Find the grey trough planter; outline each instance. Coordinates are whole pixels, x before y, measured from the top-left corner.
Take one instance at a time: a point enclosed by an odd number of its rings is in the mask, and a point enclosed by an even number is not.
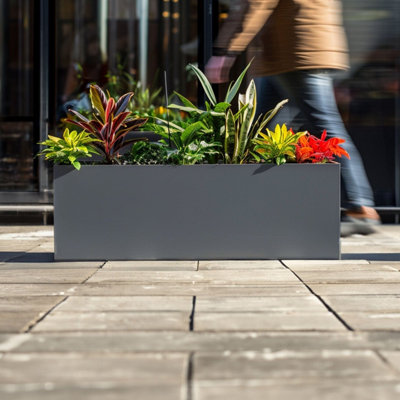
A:
[[[79,172],[68,166],[55,166],[54,190],[55,220],[55,259],[60,260],[87,260],[250,259],[340,259],[340,164],[286,164],[282,166],[250,164],[246,165],[143,166],[111,166],[107,165],[83,166]]]

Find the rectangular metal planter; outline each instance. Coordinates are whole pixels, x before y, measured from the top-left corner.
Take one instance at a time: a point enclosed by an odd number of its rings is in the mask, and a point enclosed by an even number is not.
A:
[[[86,260],[249,259],[340,259],[340,164],[286,164],[282,166],[251,164],[245,165],[142,166],[83,166],[79,172],[68,166],[55,166],[54,198],[55,210],[55,259],[60,260]]]

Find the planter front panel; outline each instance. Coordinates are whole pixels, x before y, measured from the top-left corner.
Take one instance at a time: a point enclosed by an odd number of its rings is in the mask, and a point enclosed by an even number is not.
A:
[[[174,166],[83,166],[79,172],[67,166],[55,166],[55,259],[61,260],[237,259],[336,259],[340,257],[340,166],[336,164],[287,164],[282,166],[264,165],[210,165]]]

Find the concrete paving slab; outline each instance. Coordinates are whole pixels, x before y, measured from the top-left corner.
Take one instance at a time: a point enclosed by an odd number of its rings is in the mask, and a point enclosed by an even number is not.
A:
[[[54,332],[77,331],[102,331],[106,330],[113,331],[162,330],[189,330],[190,313],[178,312],[70,312],[53,312],[33,328],[32,332]]]
[[[354,264],[324,265],[305,265],[296,265],[289,268],[295,272],[317,272],[323,274],[326,272],[349,271],[361,271],[366,273],[375,272],[385,271],[398,272],[398,268],[391,266],[387,264]]]
[[[107,271],[109,269],[119,271],[184,271],[182,270],[191,271],[196,271],[198,267],[198,261],[184,261],[178,260],[180,261],[107,261],[103,268]]]
[[[298,271],[297,273],[304,282],[309,283],[388,283],[393,282],[400,283],[400,272],[394,271],[381,271],[377,272],[371,271],[366,272],[360,271],[325,271],[322,275],[319,271],[307,272]]]
[[[380,353],[382,354],[384,358],[388,361],[391,366],[395,368],[399,373],[400,371],[400,351],[381,351]]]
[[[276,269],[280,269],[284,268],[282,264],[277,260],[210,260],[208,261],[199,261],[199,270],[241,270]]]
[[[8,270],[0,269],[0,281],[2,284],[23,283],[80,283],[84,281],[97,271],[97,269],[86,268],[82,269],[33,269],[29,270],[29,274],[24,270],[20,269],[14,270]]]
[[[43,312],[35,311],[22,311],[18,312],[8,311],[0,311],[0,333],[15,333],[24,332],[40,318],[45,314]]]
[[[0,398],[3,400],[69,400],[73,399],[96,400],[130,400],[134,399],[147,400],[186,400],[186,390],[180,385],[155,385],[145,386],[141,385],[133,386],[122,386],[120,382],[117,384],[108,382],[104,384],[100,383],[83,386],[83,384],[77,385],[64,385],[48,383],[42,384],[8,385],[0,385]]]
[[[194,381],[215,380],[228,382],[243,383],[250,379],[252,383],[261,383],[276,379],[281,379],[286,381],[292,381],[298,379],[335,378],[358,379],[396,379],[397,375],[372,351],[353,351],[296,352],[284,351],[272,353],[253,352],[235,353],[226,352],[222,354],[209,354],[199,353],[194,356]]]
[[[183,354],[103,354],[99,355],[93,354],[64,354],[62,358],[57,354],[6,354],[0,361],[0,384],[28,384],[63,383],[90,384],[91,382],[102,383],[107,387],[107,383],[125,382],[132,384],[148,385],[153,384],[156,380],[158,385],[179,385],[184,382],[187,368],[187,356]]]
[[[383,313],[400,312],[400,294],[396,295],[355,295],[327,296],[323,296],[323,300],[333,308],[336,312],[353,312],[357,311],[362,312],[379,312]]]
[[[196,383],[193,390],[194,392],[193,400],[219,400],[223,399],[236,400],[242,400],[246,399],[257,400],[273,400],[277,399],[282,400],[312,400],[316,399],[321,400],[375,400],[379,399],[392,400],[397,400],[400,395],[400,382],[376,382],[364,381],[350,382],[347,380],[320,380],[316,382],[297,384],[286,383],[284,384],[277,382],[262,386],[249,383],[249,385],[240,385],[212,382],[204,382]]]
[[[23,312],[38,311],[46,312],[48,311],[63,300],[66,296],[12,296],[10,297],[0,297],[0,312],[5,311],[14,312],[18,312],[25,311]]]
[[[216,302],[214,297],[209,297],[201,296],[196,299],[196,316],[202,312],[232,312],[232,313],[249,311],[250,312],[290,312],[303,312],[307,313],[318,312],[322,313],[328,310],[326,308],[315,296],[310,295],[306,296],[299,296],[294,299],[290,297],[220,297]]]
[[[362,313],[341,312],[340,315],[346,322],[351,327],[356,330],[387,330],[400,331],[400,313]]]
[[[310,283],[309,285],[313,292],[319,295],[391,295],[400,294],[400,283],[365,283],[343,284],[316,284]]]
[[[190,296],[106,296],[75,296],[69,298],[58,307],[56,308],[55,312],[65,311],[74,312],[95,312],[118,311],[181,311],[189,313],[192,311],[193,298]]]
[[[39,283],[35,284],[24,283],[20,284],[0,284],[0,296],[4,297],[5,296],[52,296],[69,295],[73,293],[75,288],[77,287],[76,284],[50,284],[52,283],[42,284]]]
[[[369,339],[366,335],[347,331],[339,332],[241,332],[185,332],[181,331],[159,332],[155,331],[139,332],[102,332],[43,333],[36,333],[21,335],[23,342],[15,341],[18,345],[13,347],[12,352],[40,353],[45,352],[66,353],[70,352],[89,353],[160,352],[199,352],[252,351],[270,352],[283,351],[299,351],[331,350],[378,349],[397,349],[400,345],[399,336],[391,336],[385,335]]]
[[[116,283],[87,283],[76,287],[73,294],[82,296],[87,295],[105,296],[114,295],[166,295],[185,296],[189,295],[196,296],[204,295],[217,297],[224,296],[301,296],[311,293],[303,284],[299,282],[287,285],[281,285],[277,284],[271,285],[242,285],[238,284],[224,285],[215,285],[212,283],[183,282],[178,284],[170,283],[158,283],[138,284],[133,282],[129,284],[120,282]]]
[[[364,338],[368,343],[369,348],[373,349],[384,350],[400,350],[400,331],[365,331],[360,334],[356,334]]]
[[[95,275],[88,280],[89,283],[126,282],[158,283],[167,282],[188,282],[211,283],[217,285],[222,285],[235,283],[240,284],[268,284],[277,283],[281,284],[288,283],[297,283],[298,279],[288,270],[260,270],[255,273],[252,271],[231,271],[228,275],[225,270],[197,271],[190,272],[188,271],[181,271],[177,272],[173,271],[158,271],[150,272],[134,271],[130,272],[126,271],[121,271],[99,270]],[[399,277],[400,282],[400,273],[398,273]]]
[[[302,313],[298,312],[262,313],[246,312],[248,313],[196,313],[194,320],[194,329],[197,331],[291,331],[295,330],[306,331],[314,331],[345,330],[343,324],[330,313]]]

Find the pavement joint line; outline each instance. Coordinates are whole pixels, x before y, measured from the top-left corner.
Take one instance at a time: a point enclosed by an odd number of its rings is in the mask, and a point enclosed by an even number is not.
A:
[[[84,280],[79,284],[83,285],[84,284],[91,278],[100,270],[104,267],[107,262],[108,261],[104,261],[97,269]]]
[[[381,361],[394,373],[396,374],[394,375],[400,376],[400,371],[392,365],[392,363],[378,350],[372,350]]]
[[[189,331],[194,331],[194,320],[196,304],[196,296],[193,296],[192,303],[192,308],[191,313],[189,319]]]
[[[293,273],[304,285],[309,291],[309,292],[317,298],[325,307],[325,308],[337,318],[347,330],[351,331],[355,331],[334,309],[319,295],[301,278],[298,274],[289,267],[281,260],[280,259],[281,264],[287,269]]]
[[[65,296],[64,298],[60,300],[57,304],[52,307],[40,317],[37,319],[36,319],[31,323],[29,325],[25,330],[23,333],[30,333],[33,328],[45,318],[56,308],[64,302],[69,298],[69,296]]]
[[[187,391],[187,395],[186,400],[193,400],[193,388],[194,360],[194,351],[189,354],[188,362],[186,379]]]

